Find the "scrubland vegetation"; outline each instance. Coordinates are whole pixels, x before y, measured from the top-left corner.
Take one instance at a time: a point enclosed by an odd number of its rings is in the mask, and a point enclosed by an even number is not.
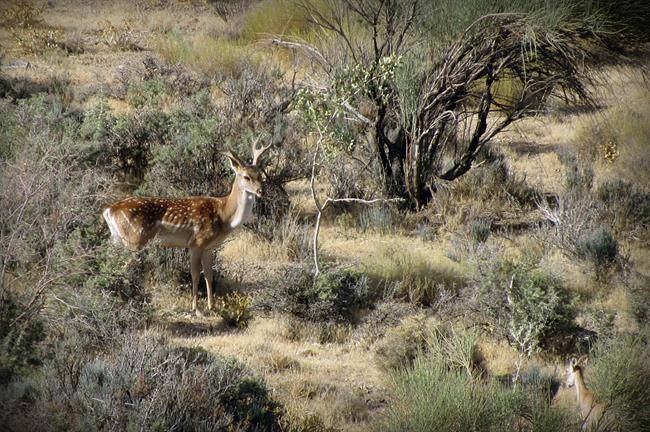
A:
[[[650,170],[650,90],[647,79],[650,8],[642,1],[498,1],[286,0],[88,2],[15,0],[0,5],[0,425],[7,431],[113,430],[454,431],[579,431],[582,427],[574,388],[561,388],[566,359],[586,355],[585,379],[609,417],[597,430],[650,431]],[[100,211],[105,204],[130,195],[174,197],[227,194],[233,178],[223,151],[229,149],[250,160],[250,144],[258,137],[273,144],[265,166],[264,197],[256,203],[254,221],[231,235],[216,253],[217,308],[200,318],[190,313],[191,289],[188,252],[154,246],[133,254],[111,243]],[[319,271],[314,268],[313,241],[317,236]]]

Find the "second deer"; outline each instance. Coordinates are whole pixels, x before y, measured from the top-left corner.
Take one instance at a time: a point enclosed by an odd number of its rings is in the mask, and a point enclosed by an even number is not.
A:
[[[566,370],[566,383],[567,387],[575,387],[577,400],[580,408],[582,423],[582,429],[586,431],[593,431],[604,430],[604,421],[605,405],[596,400],[593,392],[586,387],[583,374],[583,367],[576,358],[571,358],[568,363]]]
[[[257,148],[257,140],[253,145],[253,159],[250,165],[243,162],[237,155],[230,151],[223,152],[228,158],[235,175],[230,194],[220,197],[203,196],[179,198],[147,197],[131,197],[109,205],[103,211],[103,216],[110,229],[113,240],[134,251],[142,249],[154,239],[159,240],[162,246],[176,248],[188,248],[190,252],[190,264],[193,292],[192,310],[198,315],[202,315],[198,307],[198,290],[201,266],[206,280],[208,303],[208,309],[212,309],[213,268],[212,251],[234,230],[251,219],[256,197],[261,197],[263,173],[259,165],[261,157],[272,144]]]

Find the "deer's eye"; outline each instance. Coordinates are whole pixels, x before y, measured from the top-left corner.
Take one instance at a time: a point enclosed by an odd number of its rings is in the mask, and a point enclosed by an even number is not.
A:
[[[249,181],[252,179],[250,177],[246,175],[245,177],[244,175],[244,180]]]

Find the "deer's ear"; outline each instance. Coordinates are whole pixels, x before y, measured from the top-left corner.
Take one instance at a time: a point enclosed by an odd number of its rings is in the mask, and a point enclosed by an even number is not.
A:
[[[222,153],[228,157],[229,161],[230,161],[231,167],[234,171],[237,171],[242,168],[244,164],[243,163],[235,154],[230,151],[226,151]]]
[[[578,362],[578,361],[575,357],[573,357],[569,359],[569,364],[571,368],[575,368],[577,366]]]

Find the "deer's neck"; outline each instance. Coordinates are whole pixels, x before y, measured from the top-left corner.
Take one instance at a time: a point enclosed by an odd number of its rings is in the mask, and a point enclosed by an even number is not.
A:
[[[255,195],[239,187],[237,180],[235,180],[231,191],[226,200],[225,213],[226,222],[231,229],[235,229],[242,224],[246,223],[252,218],[255,201]]]
[[[586,387],[582,373],[583,372],[579,369],[575,371],[575,383],[577,400],[580,405],[585,400],[588,395],[588,391]]]

